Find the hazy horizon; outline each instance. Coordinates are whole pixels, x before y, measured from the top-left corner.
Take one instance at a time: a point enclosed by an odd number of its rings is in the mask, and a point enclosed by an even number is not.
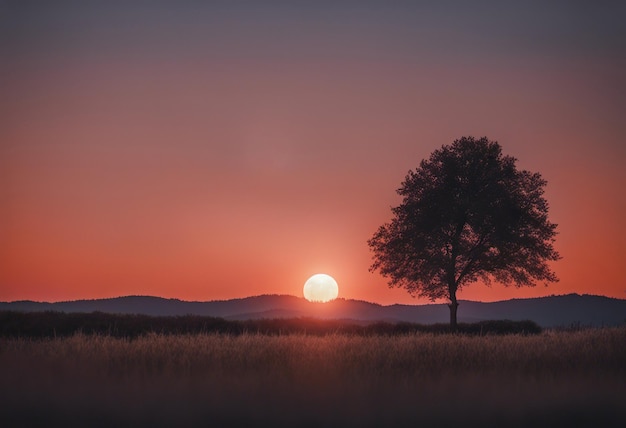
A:
[[[415,301],[415,303],[394,303],[384,304],[372,301],[362,299],[348,298],[340,296],[328,302],[323,302],[309,301],[305,297],[292,294],[282,294],[264,293],[266,294],[251,295],[239,297],[234,297],[226,299],[190,300],[173,297],[167,297],[145,294],[141,295],[137,294],[120,295],[96,298],[81,298],[77,299],[49,301],[26,299],[6,300],[1,302],[10,303],[24,301],[31,301],[37,303],[60,303],[81,301],[104,300],[120,299],[129,297],[150,298],[154,298],[168,300],[176,300],[182,302],[196,303],[223,302],[237,300],[251,299],[261,297],[293,297],[313,304],[320,305],[331,303],[335,301],[352,301],[368,303],[382,306],[403,305],[415,306],[434,305],[447,305],[446,299],[439,299],[435,301],[425,300]],[[586,293],[567,293],[565,294],[550,294],[545,296],[525,297],[513,297],[504,299],[488,300],[459,299],[459,302],[490,303],[504,302],[512,300],[533,299],[538,299],[550,297],[565,297],[574,295],[584,297],[598,297],[621,300],[626,300],[626,298],[613,297],[600,294]]]

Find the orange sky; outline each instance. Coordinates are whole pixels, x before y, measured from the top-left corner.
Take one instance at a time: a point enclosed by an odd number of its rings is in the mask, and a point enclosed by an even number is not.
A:
[[[546,179],[551,220],[560,225],[556,247],[564,258],[553,266],[562,281],[551,286],[519,289],[476,284],[460,292],[459,298],[485,301],[576,292],[626,298],[625,167],[626,99],[623,6],[600,8],[569,2],[538,10],[501,6],[470,10],[432,6],[339,6],[321,1],[309,6],[201,6],[196,4],[145,6],[99,5],[62,2],[56,7],[8,2],[0,12],[0,53],[5,59],[0,81],[0,300],[63,300],[137,294],[196,300],[214,300],[262,294],[301,294],[304,281],[313,273],[326,272],[338,280],[340,297],[384,303],[425,303],[400,290],[388,290],[384,279],[367,271],[372,259],[365,241],[392,215],[389,208],[399,202],[395,192],[407,172],[437,148],[467,134],[500,141],[506,153],[519,158],[519,167],[541,172]]]

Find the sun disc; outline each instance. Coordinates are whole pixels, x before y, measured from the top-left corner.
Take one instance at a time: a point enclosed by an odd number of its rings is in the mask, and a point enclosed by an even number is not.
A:
[[[303,290],[304,297],[309,301],[314,302],[327,302],[336,299],[338,295],[338,285],[334,278],[326,274],[316,274],[312,276],[305,282]]]

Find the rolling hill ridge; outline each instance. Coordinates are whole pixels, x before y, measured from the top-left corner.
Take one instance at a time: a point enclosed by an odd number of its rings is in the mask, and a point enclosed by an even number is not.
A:
[[[141,314],[157,316],[197,315],[219,317],[232,320],[310,317],[324,319],[341,319],[362,322],[384,321],[391,322],[409,322],[425,324],[448,322],[449,312],[446,304],[406,305],[397,304],[385,306],[363,301],[339,299],[326,303],[311,303],[302,298],[288,295],[264,295],[231,300],[199,302],[148,296],[128,296],[104,299],[71,301],[51,303],[28,301],[0,302],[0,310],[24,311],[99,312],[131,314]],[[522,320],[533,320],[543,327],[569,326],[575,324],[598,327],[622,325],[626,324],[626,300],[600,296],[571,294],[527,299],[516,299],[494,302],[460,301],[459,322],[466,322],[497,319]]]

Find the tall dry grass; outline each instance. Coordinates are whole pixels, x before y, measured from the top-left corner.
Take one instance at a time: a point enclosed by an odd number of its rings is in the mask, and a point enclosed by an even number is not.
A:
[[[316,337],[301,335],[272,336],[252,335],[148,335],[133,339],[81,335],[65,338],[36,340],[18,339],[0,340],[0,408],[4,420],[15,426],[42,426],[50,424],[104,426],[235,426],[254,423],[276,426],[415,426],[497,426],[620,426],[626,416],[626,328],[550,333],[533,336],[474,336],[418,334],[399,336],[364,336],[332,335]]]

